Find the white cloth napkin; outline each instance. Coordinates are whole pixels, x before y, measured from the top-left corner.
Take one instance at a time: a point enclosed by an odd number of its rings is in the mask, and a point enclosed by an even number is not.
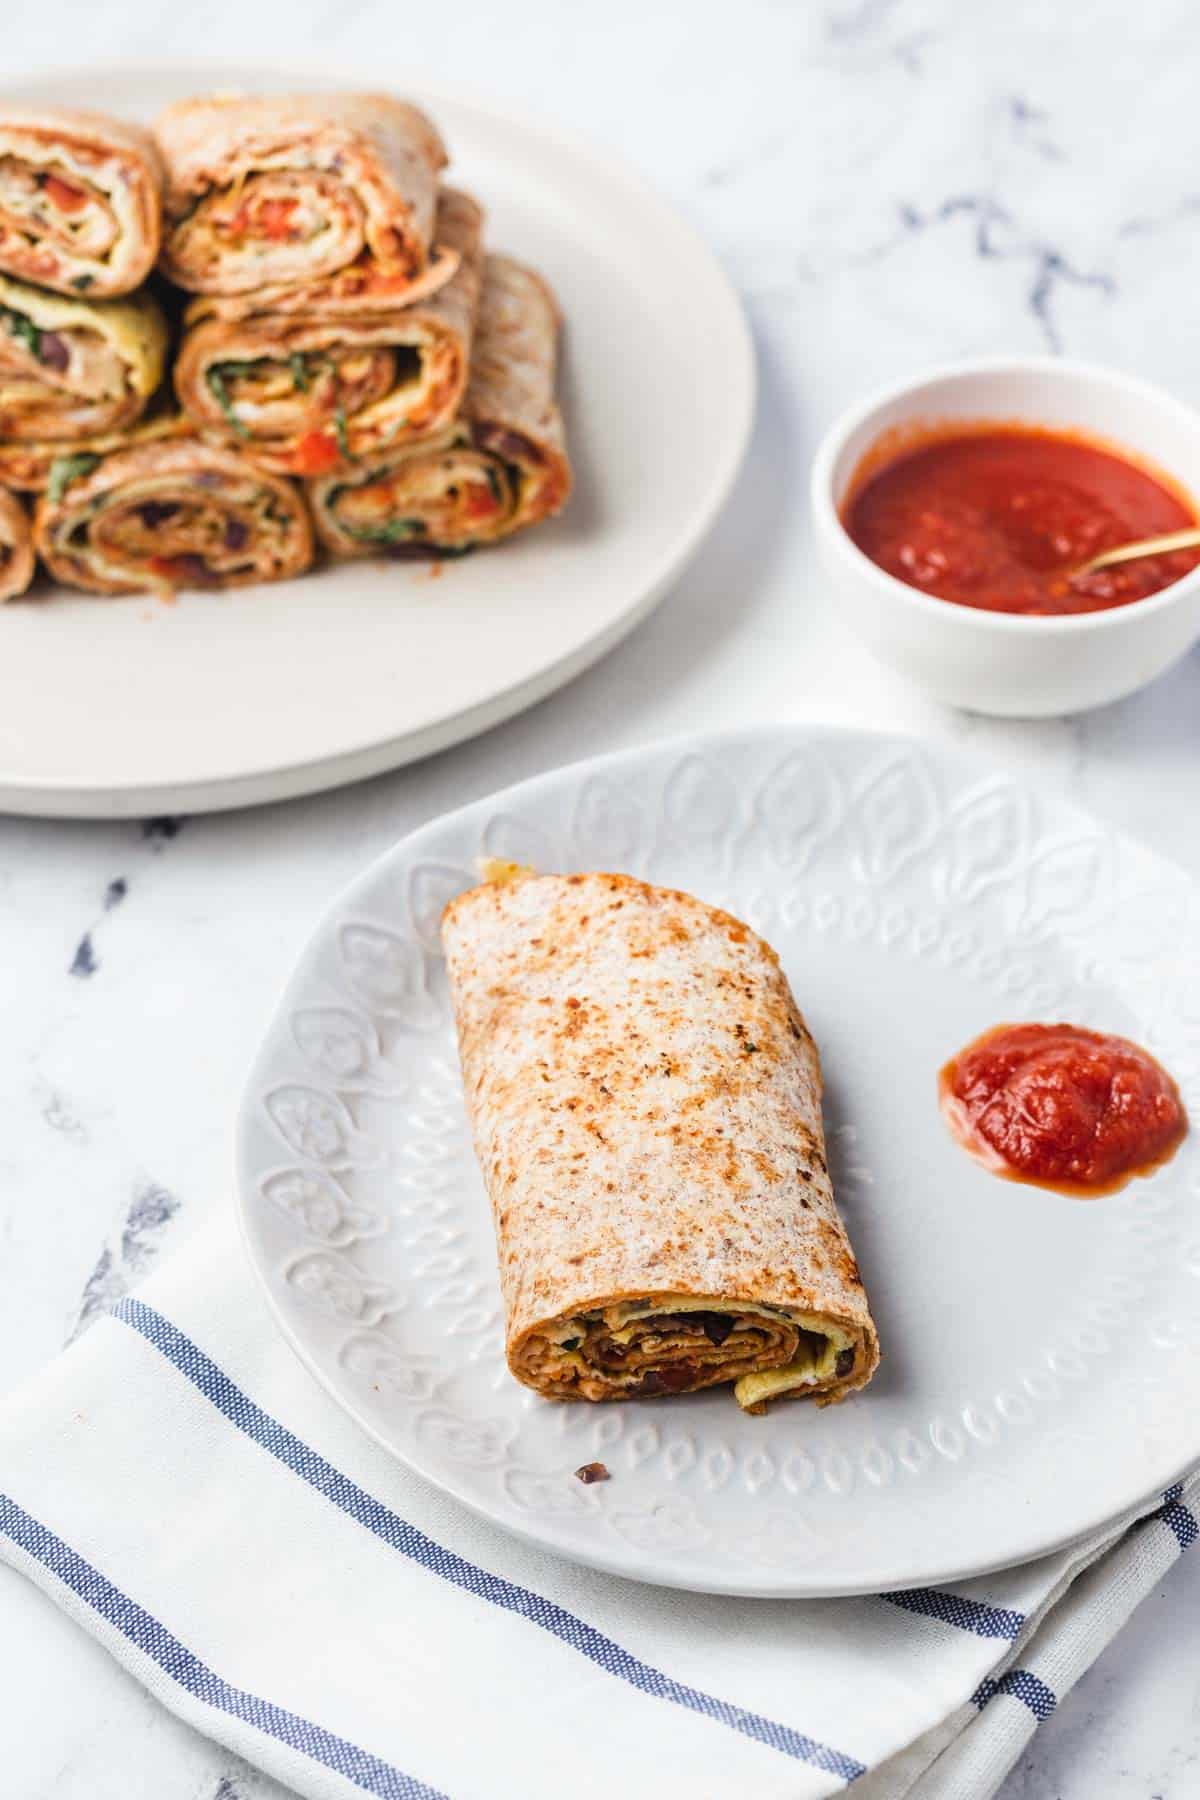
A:
[[[753,1794],[759,1800],[810,1800],[854,1786],[856,1800],[979,1800],[992,1793],[1032,1733],[1197,1533],[1200,1476],[1080,1548],[949,1589],[811,1603],[744,1601],[665,1591],[576,1568],[495,1531],[411,1475],[361,1434],[309,1376],[276,1330],[230,1222],[209,1229],[0,1411],[0,1554],[45,1589],[174,1712],[307,1797],[587,1800],[646,1789],[662,1800]]]

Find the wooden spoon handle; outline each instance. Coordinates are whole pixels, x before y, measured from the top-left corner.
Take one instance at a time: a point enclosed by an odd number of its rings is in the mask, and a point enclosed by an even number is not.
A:
[[[1200,547],[1200,526],[1195,526],[1149,538],[1108,550],[1097,555],[1074,571],[1075,576],[1085,575],[1107,567],[1148,556],[1196,547]]]

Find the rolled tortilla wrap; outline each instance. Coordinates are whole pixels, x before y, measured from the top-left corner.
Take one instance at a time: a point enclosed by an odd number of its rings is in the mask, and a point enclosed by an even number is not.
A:
[[[35,546],[53,576],[62,583],[104,595],[141,590],[163,593],[190,587],[225,588],[297,576],[310,566],[313,552],[311,528],[302,495],[294,485],[263,470],[238,453],[192,439],[151,442],[113,453],[77,470],[66,469],[63,480],[53,479],[35,514]]]
[[[490,255],[485,259],[483,285],[467,392],[459,419],[441,437],[313,483],[309,491],[319,535],[330,550],[341,556],[370,555],[385,547],[411,554],[457,553],[511,536],[562,510],[572,484],[561,417],[554,398],[559,311],[553,294],[542,278],[507,257]]]
[[[460,258],[454,277],[429,300],[375,315],[257,314],[237,320],[211,316],[206,299],[194,303],[174,370],[179,402],[206,435],[248,448],[257,460],[277,472],[314,476],[443,431],[459,412],[465,388],[482,265],[482,211],[470,196],[446,189],[440,205],[441,235]]]
[[[51,440],[0,440],[0,484],[20,492],[35,495],[45,491],[53,482],[60,490],[66,479],[94,468],[100,459],[114,452],[165,439],[196,436],[195,428],[186,417],[163,403],[160,395],[137,422],[126,429],[65,443]]]
[[[17,598],[27,590],[36,571],[30,519],[20,501],[12,494],[0,487],[0,603]]]
[[[460,253],[447,241],[437,241],[432,247],[424,270],[417,276],[383,268],[366,250],[354,262],[328,276],[296,286],[269,283],[252,290],[231,294],[204,294],[206,315],[232,322],[265,312],[277,317],[296,313],[332,319],[381,314],[428,299],[449,283],[460,264]],[[436,230],[440,233],[444,216],[439,199]]]
[[[367,257],[381,275],[400,283],[417,281],[427,269],[433,244],[437,173],[446,163],[446,151],[433,124],[413,106],[384,95],[329,94],[320,96],[199,98],[170,107],[154,128],[166,167],[166,220],[162,256],[163,271],[178,285],[195,292],[234,296],[273,287],[294,288],[332,276]]]
[[[517,1379],[548,1398],[606,1400],[685,1392],[728,1381],[749,1411],[785,1394],[829,1404],[866,1385],[878,1363],[877,1333],[832,1191],[824,1150],[819,1057],[772,949],[738,920],[692,897],[615,874],[541,876],[519,873],[471,890],[449,903],[442,924],[470,1125],[494,1213],[510,1368]]]
[[[162,378],[167,346],[167,328],[160,308],[148,294],[117,302],[68,299],[0,275],[0,440],[67,441],[121,431],[139,418]]]
[[[149,132],[84,110],[24,108],[0,105],[0,270],[59,292],[99,298],[121,296],[140,286],[152,268],[159,252],[163,174],[160,157]]]

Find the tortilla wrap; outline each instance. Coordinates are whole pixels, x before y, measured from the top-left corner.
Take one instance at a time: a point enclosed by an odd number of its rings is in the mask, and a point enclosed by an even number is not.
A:
[[[35,566],[30,520],[20,501],[5,489],[0,488],[0,603],[17,598],[27,590],[33,578]]]
[[[4,105],[0,107],[0,270],[62,293],[101,298],[128,294],[145,280],[158,256],[161,228],[162,164],[151,134],[135,126],[83,110],[29,108]]]
[[[120,431],[138,420],[161,379],[167,351],[167,327],[159,306],[147,293],[126,300],[94,301],[64,297],[0,275],[0,439],[61,442]]]
[[[66,585],[105,595],[141,590],[169,594],[178,588],[242,586],[301,574],[312,563],[312,531],[301,492],[292,484],[253,464],[242,455],[195,439],[165,439],[123,449],[74,469],[64,458],[35,513],[35,546],[53,576]]]
[[[474,888],[449,903],[442,924],[470,1125],[494,1214],[511,1373],[547,1398],[598,1401],[678,1393],[732,1381],[741,1406],[757,1412],[774,1396],[837,1402],[869,1382],[879,1360],[876,1328],[833,1194],[824,1151],[819,1057],[773,950],[738,920],[692,897],[612,873],[542,876],[519,872]]]
[[[40,494],[53,484],[61,488],[65,478],[95,467],[100,458],[123,449],[168,438],[195,437],[195,426],[175,409],[167,406],[160,395],[137,422],[126,429],[65,443],[48,440],[0,440],[0,484],[23,493]]]
[[[235,320],[213,315],[206,298],[193,303],[174,371],[179,402],[205,435],[247,448],[259,462],[279,473],[317,475],[440,432],[457,416],[463,398],[480,287],[483,212],[472,198],[453,190],[443,190],[439,212],[441,236],[459,258],[455,276],[429,300],[374,314],[333,315],[264,312]]]
[[[339,556],[371,555],[384,547],[407,554],[456,553],[512,536],[561,510],[570,495],[571,477],[561,417],[554,396],[560,314],[553,293],[540,276],[505,256],[486,257],[470,375],[460,416],[441,436],[312,484],[310,495],[319,536]]]
[[[437,175],[446,162],[446,150],[433,124],[416,107],[380,94],[329,94],[310,96],[196,98],[176,104],[161,115],[155,128],[167,175],[162,266],[169,279],[190,291],[223,295],[248,294],[271,287],[287,289],[326,279],[368,257],[379,277],[393,280],[399,293],[426,273],[433,247]]]

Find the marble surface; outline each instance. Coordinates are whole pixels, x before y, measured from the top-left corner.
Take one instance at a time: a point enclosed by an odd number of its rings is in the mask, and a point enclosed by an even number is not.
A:
[[[196,62],[223,55],[281,61],[286,40],[406,90],[426,71],[573,123],[628,156],[705,232],[746,297],[759,347],[764,395],[751,455],[731,506],[698,560],[653,619],[603,665],[517,722],[429,763],[338,794],[249,814],[105,826],[0,820],[0,918],[5,1026],[0,1046],[0,1231],[6,1280],[0,1342],[6,1381],[19,1382],[228,1199],[231,1118],[245,1068],[295,955],[331,894],[383,846],[440,810],[582,753],[748,719],[835,719],[974,744],[1071,795],[1200,872],[1197,790],[1200,653],[1131,701],[1074,720],[1000,724],[949,713],[902,688],[849,640],[816,580],[805,503],[805,466],[823,426],[869,387],[955,355],[1046,350],[1088,357],[1158,378],[1200,404],[1200,356],[1193,301],[1200,237],[1200,113],[1194,99],[1194,12],[1185,0],[1048,8],[1039,0],[754,0],[576,8],[539,0],[502,8],[470,0],[443,9],[365,0],[75,5],[22,10],[6,31],[6,71],[132,56]],[[1,1788],[19,1800],[279,1800],[280,1791],[177,1723],[21,1579],[0,1570]],[[1200,1563],[1187,1557],[1039,1733],[1002,1800],[1183,1800],[1200,1791],[1200,1679],[1194,1654]]]

